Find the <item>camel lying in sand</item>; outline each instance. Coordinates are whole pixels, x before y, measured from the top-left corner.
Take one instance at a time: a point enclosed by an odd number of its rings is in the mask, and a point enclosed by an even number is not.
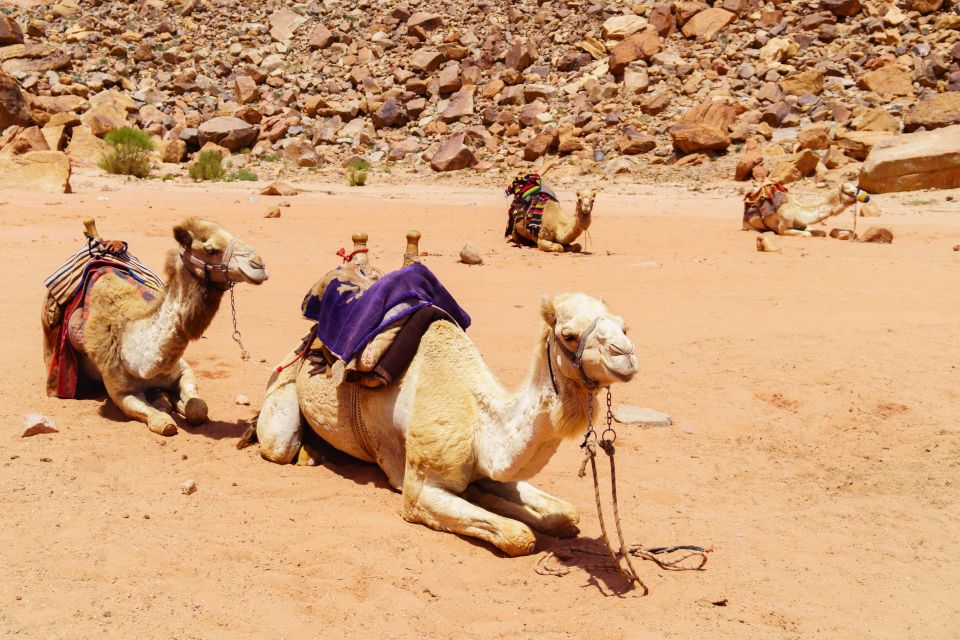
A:
[[[146,423],[153,432],[172,436],[177,430],[169,402],[155,391],[172,392],[176,398],[175,409],[192,424],[201,424],[207,420],[208,406],[199,396],[194,373],[182,356],[189,342],[199,339],[217,312],[224,292],[238,282],[261,284],[268,276],[262,259],[250,246],[237,239],[217,223],[191,217],[173,229],[173,234],[179,245],[179,251],[169,251],[165,265],[166,285],[159,298],[152,302],[144,300],[135,285],[113,274],[105,275],[92,284],[87,302],[89,317],[81,329],[79,322],[68,320],[70,343],[78,353],[81,373],[102,381],[110,398],[126,415]],[[152,406],[146,397],[149,391],[158,408]]]
[[[564,211],[557,202],[550,200],[545,204],[542,216],[542,225],[535,235],[527,227],[523,218],[523,214],[515,210],[516,200],[511,206],[510,214],[512,222],[512,232],[515,237],[519,237],[537,246],[540,250],[548,252],[578,252],[582,249],[581,245],[573,243],[580,235],[588,230],[592,220],[592,213],[596,192],[590,189],[585,189],[577,192],[577,201],[574,215]]]
[[[524,385],[513,394],[506,391],[486,366],[473,342],[456,326],[446,321],[434,322],[424,334],[412,362],[399,379],[382,389],[367,389],[358,384],[337,384],[329,371],[314,372],[308,363],[289,367],[271,376],[256,430],[262,457],[278,463],[290,463],[301,451],[303,418],[311,429],[333,447],[358,459],[378,464],[392,486],[402,492],[402,517],[411,522],[485,540],[513,557],[533,552],[535,539],[531,528],[555,536],[576,536],[579,516],[574,506],[525,482],[543,469],[563,440],[583,435],[588,423],[588,410],[597,388],[631,380],[638,368],[633,343],[625,336],[623,320],[610,312],[604,302],[579,293],[541,298],[542,327],[534,349],[531,371]],[[296,350],[283,359],[286,364],[297,360]]]
[[[842,213],[856,202],[869,202],[870,195],[850,183],[843,183],[831,191],[823,202],[813,207],[805,206],[798,202],[794,196],[781,192],[775,197],[786,201],[778,206],[774,204],[754,206],[751,200],[755,200],[760,190],[772,185],[765,182],[759,189],[746,196],[743,220],[743,229],[763,232],[772,231],[779,235],[798,236],[813,236],[807,227]]]

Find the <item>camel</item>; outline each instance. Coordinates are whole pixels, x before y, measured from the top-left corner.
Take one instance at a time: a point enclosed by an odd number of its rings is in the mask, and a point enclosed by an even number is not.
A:
[[[542,327],[534,349],[532,367],[525,383],[514,393],[507,392],[488,369],[473,342],[454,324],[440,320],[429,326],[407,370],[391,384],[376,390],[349,383],[338,385],[336,375],[303,362],[272,374],[255,431],[262,457],[277,463],[314,463],[304,441],[303,422],[327,443],[359,460],[377,463],[392,487],[402,492],[402,517],[409,522],[486,541],[512,557],[532,553],[536,541],[532,530],[564,538],[578,534],[579,513],[572,504],[554,497],[526,482],[545,467],[563,440],[584,435],[598,388],[629,381],[638,370],[633,343],[625,336],[623,319],[610,312],[605,303],[580,292],[541,298]],[[296,362],[299,350],[294,350],[282,362]]]
[[[781,191],[768,205],[763,202],[764,196],[759,192],[772,184],[764,182],[761,187],[746,196],[743,219],[743,229],[763,232],[772,231],[778,235],[811,237],[815,234],[806,228],[841,213],[857,202],[869,202],[870,198],[869,194],[850,183],[843,183],[829,193],[828,197],[820,204],[812,207],[802,205],[793,197]],[[777,199],[785,199],[784,203],[777,206]],[[758,204],[757,197],[761,198]]]
[[[189,342],[199,339],[217,312],[224,292],[240,281],[258,285],[268,278],[263,260],[250,246],[236,238],[216,222],[191,217],[172,230],[180,250],[168,252],[165,266],[166,286],[155,301],[145,301],[134,284],[114,274],[105,275],[91,285],[87,300],[88,318],[81,326],[78,313],[67,319],[70,343],[78,354],[80,370],[85,376],[102,381],[110,398],[124,414],[147,424],[151,431],[164,436],[176,434],[177,426],[170,412],[174,409],[194,426],[207,421],[208,406],[199,396],[195,374],[182,356]],[[174,405],[161,392],[171,392],[175,400]],[[49,368],[49,353],[44,353]],[[148,402],[147,393],[156,406]]]
[[[585,189],[577,192],[576,212],[572,216],[563,210],[558,203],[552,200],[547,201],[544,207],[541,226],[538,234],[534,234],[526,227],[522,215],[514,217],[517,212],[512,204],[510,212],[513,234],[536,245],[541,251],[561,253],[566,252],[578,252],[582,249],[581,245],[573,243],[580,235],[588,230],[592,220],[592,213],[596,192],[591,189]]]

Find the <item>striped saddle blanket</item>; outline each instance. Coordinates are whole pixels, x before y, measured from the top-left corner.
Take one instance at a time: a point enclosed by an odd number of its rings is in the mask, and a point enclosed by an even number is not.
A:
[[[135,280],[147,288],[159,291],[163,289],[164,283],[162,279],[128,251],[126,242],[122,251],[115,253],[108,252],[105,246],[98,241],[90,240],[87,247],[76,252],[60,267],[44,280],[44,284],[53,298],[60,304],[66,306],[78,292],[83,281],[85,269],[92,261],[105,259],[126,267]]]
[[[505,194],[513,196],[507,230],[504,236],[510,236],[518,222],[522,222],[524,227],[532,236],[537,237],[541,228],[544,208],[549,201],[557,202],[557,198],[550,189],[544,184],[540,175],[534,173],[521,177],[517,177],[510,186],[505,189]]]

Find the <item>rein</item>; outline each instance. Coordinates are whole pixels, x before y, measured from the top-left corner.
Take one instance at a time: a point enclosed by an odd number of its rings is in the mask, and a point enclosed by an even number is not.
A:
[[[236,241],[232,238],[223,252],[219,264],[212,264],[195,256],[192,249],[187,250],[182,244],[179,248],[179,254],[183,264],[191,275],[196,279],[202,281],[206,289],[213,288],[223,292],[232,288],[234,283],[228,277],[229,263],[232,258]]]

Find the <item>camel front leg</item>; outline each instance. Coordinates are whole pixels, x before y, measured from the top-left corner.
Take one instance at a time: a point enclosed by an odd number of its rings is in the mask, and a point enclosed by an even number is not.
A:
[[[463,495],[473,503],[498,514],[518,520],[543,533],[562,538],[576,536],[579,532],[577,525],[579,521],[579,515],[574,505],[555,497],[526,482],[500,482],[487,479],[478,481],[470,485]]]
[[[537,242],[538,249],[542,251],[548,252],[561,253],[565,251],[563,245],[548,240],[542,239],[538,239]]]
[[[177,433],[177,427],[172,417],[168,414],[157,410],[148,403],[144,393],[127,394],[108,387],[108,393],[114,403],[124,414],[147,424],[152,432],[165,436],[171,436]]]
[[[780,231],[779,235],[784,236],[807,237],[812,237],[813,234],[809,231],[805,230],[787,228]]]
[[[257,436],[261,455],[264,459],[281,464],[289,464],[301,449],[302,437],[301,415],[297,393],[296,382],[300,366],[291,366],[278,373],[274,373],[270,378],[261,410],[257,422]],[[291,362],[296,356],[298,351],[294,350],[282,362]]]
[[[196,377],[192,369],[182,357],[179,362],[181,373],[178,383],[179,398],[176,405],[176,410],[193,426],[197,426],[206,422],[208,418],[208,407],[205,401],[200,398],[197,386]]]
[[[409,522],[423,524],[433,529],[478,538],[488,542],[510,556],[528,555],[533,551],[535,544],[534,534],[525,524],[509,518],[499,516],[471,503],[446,489],[426,482],[408,467],[404,484],[402,517]]]

